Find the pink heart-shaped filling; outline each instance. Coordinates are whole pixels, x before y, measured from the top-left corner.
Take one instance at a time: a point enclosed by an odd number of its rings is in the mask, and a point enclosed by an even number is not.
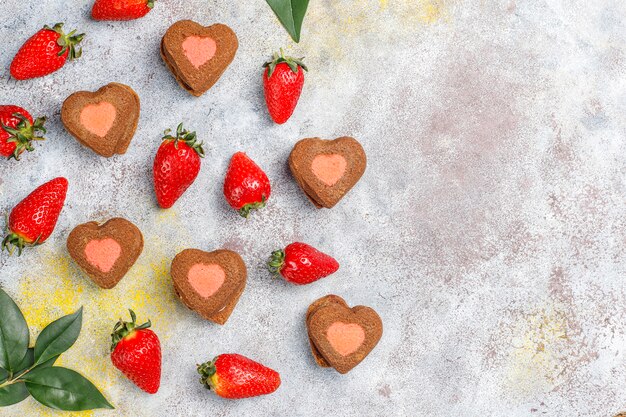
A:
[[[314,175],[321,181],[328,186],[333,186],[344,176],[347,165],[346,159],[341,154],[320,154],[314,158],[311,164],[311,169]]]
[[[363,329],[360,325],[352,323],[334,322],[328,327],[326,335],[328,340],[333,349],[343,356],[346,356],[356,352],[363,343],[365,339],[365,333]]]
[[[214,57],[217,48],[215,40],[209,37],[189,36],[182,43],[183,52],[190,63],[197,69]]]
[[[91,240],[85,247],[84,251],[87,261],[104,273],[110,272],[121,254],[122,248],[118,242],[111,238],[106,238],[101,240]]]
[[[198,294],[204,298],[207,298],[216,293],[223,284],[225,280],[225,272],[219,265],[213,264],[195,264],[190,269],[188,273],[188,279],[191,286]]]
[[[97,136],[101,137],[105,137],[114,124],[117,112],[115,106],[108,102],[99,102],[101,103],[87,105],[81,110],[80,117],[80,122],[88,131]]]

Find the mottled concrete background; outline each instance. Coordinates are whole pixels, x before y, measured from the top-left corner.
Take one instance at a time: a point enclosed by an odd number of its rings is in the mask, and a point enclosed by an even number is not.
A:
[[[0,283],[23,306],[34,335],[50,320],[85,305],[85,326],[77,343],[60,363],[80,370],[101,388],[117,409],[92,413],[96,416],[534,416],[611,416],[626,409],[626,182],[626,7],[622,0],[481,1],[477,0],[312,0],[300,45],[293,44],[263,1],[159,0],[147,18],[130,23],[97,23],[88,18],[92,0],[1,0],[0,102],[18,104],[50,118],[48,140],[18,163],[0,163],[0,208],[4,213],[35,186],[60,174],[69,178],[70,188],[65,208],[51,241],[19,258],[1,257]],[[330,292],[342,295],[349,303],[373,306],[382,316],[386,329],[380,344],[360,366],[345,376],[317,367],[309,355],[303,320],[308,303]],[[239,251],[249,265],[249,284],[228,324],[222,327],[203,321],[174,299],[168,273],[170,259],[185,247],[213,250],[222,246]],[[126,155],[105,159],[80,146],[60,125],[60,103],[76,89],[94,90],[112,80],[133,86],[143,100],[139,129]],[[186,17],[205,24],[224,22],[237,32],[241,46],[233,64],[213,89],[197,100],[179,88],[158,55],[160,37],[171,23]],[[333,210],[315,210],[291,178],[286,163],[292,145],[303,136],[331,138],[348,134],[360,139],[368,153],[369,167],[358,186]],[[65,237],[76,224],[124,215],[143,230],[147,245],[138,263],[113,291],[98,290],[77,268],[65,250]],[[111,365],[108,355],[110,329],[129,306],[142,318],[151,318],[164,346],[162,389],[154,397],[141,393]],[[206,142],[207,155],[196,183],[170,211],[157,210],[152,188],[151,164],[163,130],[182,121]],[[194,365],[222,352],[240,352],[279,370],[284,383],[275,395],[235,402],[218,399],[198,383]],[[60,21],[86,32],[84,57],[51,76],[27,82],[10,81],[7,66],[22,42],[42,25]],[[271,124],[262,95],[260,64],[283,44],[290,54],[305,56],[310,70],[296,115],[284,126]],[[228,208],[221,194],[223,175],[232,152],[244,150],[266,170],[274,187],[269,207],[245,221]],[[342,266],[335,276],[304,288],[270,278],[262,263],[271,250],[300,239],[334,254]],[[54,415],[30,400],[0,412],[8,416]]]

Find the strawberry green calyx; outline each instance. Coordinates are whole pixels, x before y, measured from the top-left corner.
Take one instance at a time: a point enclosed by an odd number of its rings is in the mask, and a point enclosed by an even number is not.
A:
[[[59,37],[56,43],[63,48],[58,52],[58,56],[61,56],[65,54],[65,52],[69,50],[68,59],[73,60],[81,57],[82,53],[82,48],[77,50],[75,46],[80,43],[85,35],[84,33],[76,35],[76,29],[67,34],[66,35],[62,29],[64,23],[56,23],[52,28],[46,25],[44,28],[45,29],[53,31],[59,34]]]
[[[207,389],[211,390],[215,389],[212,378],[216,373],[216,368],[215,364],[217,357],[210,361],[206,362],[197,366],[197,371],[201,376],[200,381]]]
[[[277,250],[272,252],[271,256],[267,264],[270,271],[274,274],[278,275],[284,264],[285,260],[285,254],[284,250]]]
[[[10,135],[6,142],[16,144],[16,148],[12,154],[7,158],[12,159],[19,160],[19,156],[25,151],[32,152],[34,149],[31,142],[45,140],[45,138],[40,134],[44,134],[47,132],[44,126],[46,119],[45,117],[36,118],[32,124],[31,124],[29,120],[20,113],[14,113],[13,116],[18,118],[21,120],[15,128],[11,128],[3,124],[0,127]]]
[[[147,5],[148,8],[152,9],[154,6],[154,0],[148,0],[146,5]]]
[[[264,68],[268,67],[268,73],[267,77],[270,78],[272,75],[276,67],[280,63],[286,63],[293,72],[297,74],[300,67],[306,71],[308,71],[308,69],[302,60],[305,58],[294,58],[289,56],[285,56],[281,47],[280,53],[274,53],[272,61],[267,62],[263,64]]]
[[[9,232],[2,242],[2,251],[7,250],[11,257],[17,247],[19,257],[22,253],[24,248],[38,245],[44,242],[39,242],[39,238],[32,242],[30,242],[24,237],[18,234],[13,232]]]
[[[176,136],[172,136],[170,129],[165,130],[163,140],[174,140],[174,146],[177,148],[179,142],[181,141],[185,143],[197,152],[198,155],[203,158],[205,155],[204,150],[202,146],[204,142],[198,142],[197,139],[196,132],[189,132],[185,129],[183,129],[183,125],[181,122],[177,127],[176,132]]]
[[[266,204],[266,199],[264,195],[261,202],[250,203],[246,204],[240,209],[239,208],[238,212],[242,217],[247,218],[252,210],[257,210],[263,208]]]
[[[150,328],[152,322],[149,320],[145,323],[138,325],[136,323],[136,315],[132,309],[129,309],[132,321],[130,322],[123,321],[121,318],[116,324],[111,335],[112,339],[111,351],[113,351],[118,343],[123,339],[137,330]]]

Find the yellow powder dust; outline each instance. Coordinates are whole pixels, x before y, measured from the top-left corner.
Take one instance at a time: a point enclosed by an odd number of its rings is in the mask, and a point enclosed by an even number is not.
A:
[[[411,27],[416,27],[425,26],[441,22],[448,23],[450,19],[449,9],[454,0],[415,0],[413,1],[403,1],[390,3],[389,8],[395,16],[401,20],[402,24]]]
[[[444,1],[440,0],[425,0],[421,2],[421,10],[418,16],[422,22],[429,24],[434,23],[446,16],[445,5]]]
[[[570,350],[572,344],[568,336],[568,319],[566,314],[556,309],[549,309],[535,312],[526,316],[515,324],[514,334],[518,335],[512,339],[512,348],[508,358],[506,379],[511,390],[520,394],[533,395],[551,390],[562,381],[572,358]]]
[[[302,43],[297,47],[307,51],[307,57],[311,61],[318,59],[332,59],[335,65],[343,61],[351,59],[350,52],[361,37],[375,35],[380,42],[391,43],[398,38],[411,36],[413,32],[425,30],[427,26],[440,22],[449,22],[449,7],[454,0],[346,0],[338,2],[311,2],[304,24]]]
[[[73,411],[61,411],[48,408],[41,405],[31,398],[28,398],[18,405],[11,407],[17,409],[17,408],[21,409],[14,415],[45,417],[90,417],[94,416],[95,410],[79,411],[81,412]]]

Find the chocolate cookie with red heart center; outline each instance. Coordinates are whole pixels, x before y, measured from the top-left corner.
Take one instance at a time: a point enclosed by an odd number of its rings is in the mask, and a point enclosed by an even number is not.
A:
[[[113,288],[125,275],[134,264],[143,250],[143,237],[141,231],[131,222],[122,218],[114,218],[102,224],[91,222],[79,225],[72,230],[67,239],[67,248],[70,255],[76,262],[95,283],[102,288],[107,289]]]
[[[382,322],[379,316],[371,307],[357,306],[350,308],[341,297],[330,295],[317,300],[310,306],[306,320],[309,337],[312,344],[312,353],[320,366],[330,365],[344,375],[357,365],[370,353],[380,340],[383,330]]]
[[[200,96],[210,89],[218,80],[233,60],[238,48],[238,38],[231,28],[223,24],[216,24],[206,27],[190,20],[183,20],[173,24],[166,32],[162,39],[161,46],[161,55],[164,61],[180,85],[194,96]]]
[[[342,137],[332,140],[325,140],[318,138],[303,139],[296,143],[289,157],[289,166],[294,177],[301,188],[317,208],[332,208],[352,189],[364,173],[367,161],[365,153],[360,143],[351,137]]]
[[[243,259],[235,252],[224,249],[208,252],[195,249],[187,249],[176,255],[171,265],[171,275],[175,291],[184,304],[204,318],[223,325],[228,319],[239,299],[245,287],[247,278],[247,270]]]
[[[140,111],[140,101],[138,95],[128,86],[117,83],[111,83],[94,92],[80,91],[72,94],[64,101],[61,111],[61,120],[68,131],[83,145],[91,149],[99,155],[106,157],[125,153],[135,133],[138,123]]]

